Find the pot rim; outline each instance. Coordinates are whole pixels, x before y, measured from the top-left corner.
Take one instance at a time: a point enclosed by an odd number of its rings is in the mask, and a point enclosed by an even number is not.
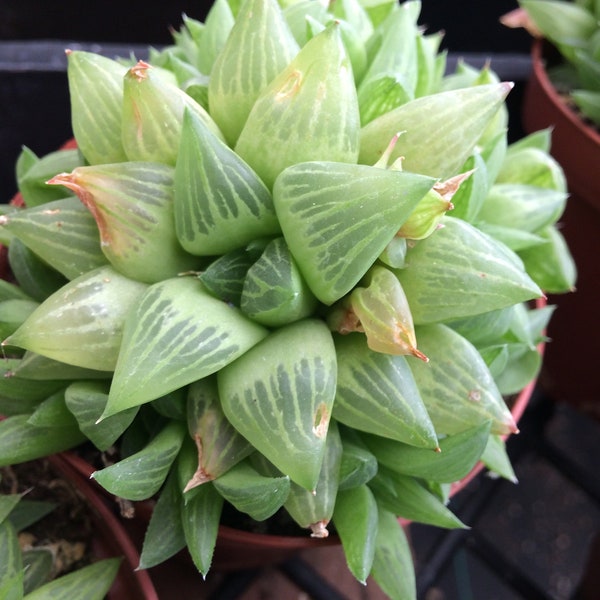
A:
[[[547,40],[540,38],[533,41],[531,52],[533,74],[546,95],[550,98],[562,115],[584,136],[588,138],[599,147],[600,145],[600,133],[593,127],[586,124],[575,111],[570,108],[559,94],[549,78],[546,68],[546,57],[548,48],[552,47]]]

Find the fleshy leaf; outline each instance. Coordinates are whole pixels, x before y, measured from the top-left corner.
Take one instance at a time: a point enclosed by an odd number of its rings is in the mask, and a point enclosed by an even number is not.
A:
[[[69,279],[73,279],[93,269],[108,264],[100,246],[100,238],[94,218],[77,198],[64,198],[55,201],[0,217],[1,224],[51,266]]]
[[[80,429],[93,444],[101,451],[107,450],[121,435],[133,420],[137,412],[137,407],[119,413],[100,422],[98,420],[104,411],[108,398],[109,382],[99,381],[78,381],[69,385],[65,392],[65,403],[77,420]]]
[[[234,25],[223,48],[214,63],[209,84],[209,102],[211,109],[211,114],[223,132],[226,140],[230,146],[234,145],[258,96],[264,89],[289,63],[298,51],[298,47],[283,17],[281,9],[275,0],[251,0],[243,3]]]
[[[381,467],[378,475],[371,481],[369,485],[382,507],[400,516],[414,521],[451,529],[465,527],[458,517],[451,512],[438,497],[428,490],[422,482],[416,478],[399,474]]]
[[[379,517],[374,559],[372,567],[372,576],[385,593],[391,597],[395,596],[404,600],[416,600],[417,596],[414,568],[411,547],[404,530],[393,513],[380,507],[378,513]]]
[[[308,162],[289,167],[278,177],[274,189],[274,201],[285,239],[305,279],[315,295],[324,303],[331,304],[349,292],[369,269],[397,232],[414,207],[433,185],[433,179],[400,171],[360,165],[326,162]]]
[[[337,336],[335,340],[338,365],[338,381],[333,415],[340,422],[350,427],[407,443],[433,449],[438,445],[436,434],[420,395],[407,361],[404,357],[374,352],[367,347],[363,337],[357,334],[351,334],[347,336]]]
[[[151,286],[128,315],[125,324],[122,344],[104,417],[131,407],[145,403],[217,371],[243,354],[266,335],[267,331],[245,317],[236,309],[208,294],[197,279],[189,277],[180,277],[166,280]]]
[[[340,477],[339,490],[345,490],[354,488],[366,483],[375,476],[378,466],[376,458],[367,448],[357,435],[349,436],[352,439],[348,439],[347,430],[342,430],[342,441],[343,449],[340,467]]]
[[[71,104],[71,124],[77,144],[89,164],[102,164],[119,162],[127,160],[121,141],[121,115],[123,100],[123,79],[128,69],[116,60],[92,52],[68,50],[67,55],[69,92]]]
[[[258,97],[238,138],[235,150],[257,173],[271,189],[275,179],[286,167],[305,161],[321,160],[355,163],[358,157],[359,120],[358,107],[351,66],[340,38],[338,27],[332,25],[310,40],[292,61],[267,87]]]
[[[63,173],[52,178],[49,183],[57,185],[63,185],[75,192],[94,217],[100,233],[102,250],[109,261],[119,272],[130,278],[148,283],[153,283],[191,269],[198,265],[197,259],[184,251],[177,240],[174,229],[173,192],[173,169],[166,165],[144,162],[124,162],[115,164],[80,167],[69,174]]]
[[[188,430],[194,442],[197,452],[196,468],[194,474],[186,484],[184,492],[206,482],[219,477],[228,470],[251,453],[252,447],[233,427],[226,418],[221,407],[219,399],[216,378],[208,377],[190,384],[187,401],[188,421]]]
[[[338,493],[333,518],[336,529],[340,537],[349,569],[359,582],[365,584],[373,563],[375,551],[375,542],[378,530],[378,515],[377,504],[372,492],[366,485],[358,487]]]
[[[269,327],[280,326],[309,316],[315,309],[317,302],[300,273],[298,267],[283,238],[277,238],[268,244],[261,255],[249,269],[245,277],[240,304],[242,311],[255,321]]]
[[[324,456],[317,484],[312,492],[292,482],[284,507],[289,514],[299,526],[311,530],[311,537],[322,538],[328,537],[327,527],[333,515],[339,484],[342,444],[337,425],[333,420],[328,431]]]
[[[110,267],[101,267],[75,279],[56,292],[38,307],[21,327],[2,344],[12,344],[62,362],[90,369],[112,371],[115,367],[119,350],[125,316],[139,300],[147,286],[122,276]]]
[[[466,476],[472,469],[483,453],[489,437],[490,427],[490,422],[486,422],[476,427],[457,434],[440,438],[439,450],[434,452],[428,449],[421,448],[371,435],[363,435],[362,439],[381,465],[399,473],[442,483],[452,483]]]
[[[384,267],[377,265],[370,270],[365,278],[364,286],[357,287],[350,293],[349,302],[351,309],[359,320],[359,330],[365,333],[368,345],[371,350],[388,354],[401,355],[412,355],[424,361],[428,358],[418,350],[410,308],[401,285],[396,276],[389,270]]]
[[[506,96],[512,87],[511,83],[498,83],[478,86],[438,93],[413,100],[375,119],[361,129],[359,163],[374,164],[385,151],[389,139],[399,131],[404,132],[395,146],[391,160],[404,156],[403,169],[444,179],[456,174],[473,150],[481,134],[503,103]]]
[[[178,238],[183,247],[190,253],[203,256],[222,254],[246,245],[257,238],[274,235],[279,232],[279,225],[276,217],[270,192],[250,167],[235,153],[219,139],[210,130],[196,115],[186,110],[183,123],[181,143],[176,163],[174,195],[175,211],[175,226]]]
[[[500,393],[485,363],[475,348],[464,338],[445,325],[417,326],[417,334],[421,346],[430,358],[430,362],[412,361],[410,365],[422,398],[438,434],[456,434],[490,420],[492,421],[492,433],[505,434],[518,432],[515,422]]]
[[[122,498],[133,500],[142,500],[150,498],[159,490],[165,480],[181,446],[185,433],[185,425],[179,422],[171,421],[140,451],[109,466],[93,473],[92,477],[103,487],[110,492]]]
[[[446,217],[442,221],[444,226],[426,239],[417,242],[407,252],[406,267],[395,271],[407,297],[415,325],[452,320],[498,309],[541,296],[542,292],[527,274],[519,258],[506,247],[462,220]]]
[[[131,161],[143,161],[163,163],[167,165],[175,165],[180,141],[184,111],[188,109],[199,117],[216,136],[222,137],[220,130],[203,107],[173,83],[168,82],[149,65],[143,61],[139,62],[127,72],[124,81],[124,94],[122,118],[122,139],[127,158]]]
[[[220,398],[227,418],[242,435],[286,475],[301,486],[311,491],[316,487],[323,458],[326,437],[335,393],[336,373],[335,351],[330,333],[323,322],[311,319],[301,321],[279,328],[234,362],[219,371],[218,376]]]
[[[237,464],[215,480],[213,485],[222,496],[240,512],[247,514],[256,521],[261,521],[270,517],[282,507],[288,496],[290,489],[290,482],[287,476],[269,477],[261,475],[252,467],[248,461],[244,461]]]

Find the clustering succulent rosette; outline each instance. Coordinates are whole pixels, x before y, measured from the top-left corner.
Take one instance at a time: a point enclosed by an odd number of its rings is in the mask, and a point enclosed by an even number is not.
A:
[[[418,24],[420,2],[339,0],[328,7],[312,0],[278,5],[274,0],[216,1],[204,24],[186,17],[171,47],[151,51],[147,61],[121,61],[78,50],[67,55],[75,147],[39,158],[26,148],[18,160],[17,175],[25,207],[7,209],[0,222],[15,282],[1,282],[0,323],[5,357],[0,385],[0,463],[7,464],[74,447],[87,439],[102,453],[117,444],[121,459],[93,475],[110,492],[132,501],[158,497],[143,549],[141,567],[152,567],[186,546],[200,572],[208,573],[224,503],[260,522],[283,511],[315,537],[326,537],[331,523],[342,541],[351,571],[363,583],[371,573],[390,597],[406,599],[414,596],[414,574],[398,567],[411,559],[398,516],[444,527],[463,527],[446,505],[451,483],[464,477],[480,459],[500,475],[514,479],[502,438],[518,429],[504,398],[518,392],[534,378],[542,362],[537,348],[552,309],[530,307],[530,300],[573,287],[574,269],[557,224],[567,198],[563,173],[548,153],[549,132],[543,131],[508,146],[505,99],[512,85],[464,64],[447,76],[440,34],[424,34]]]

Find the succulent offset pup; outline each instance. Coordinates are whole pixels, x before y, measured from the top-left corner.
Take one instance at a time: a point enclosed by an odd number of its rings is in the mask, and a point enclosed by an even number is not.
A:
[[[536,347],[553,309],[529,306],[546,288],[571,290],[576,274],[557,225],[567,197],[562,170],[548,154],[549,132],[543,131],[508,146],[505,98],[513,85],[463,64],[448,76],[438,34],[425,35],[417,24],[420,2],[341,0],[330,5],[300,1],[281,8],[274,0],[216,1],[204,24],[186,17],[171,46],[130,64],[79,50],[67,53],[75,149],[61,150],[39,159],[25,148],[16,167],[25,207],[7,209],[0,220],[15,283],[1,282],[0,320],[5,357],[0,392],[0,464],[11,464],[90,442],[102,452],[117,444],[122,459],[93,475],[110,492],[132,501],[158,497],[144,544],[141,567],[161,563],[186,545],[199,571],[208,573],[224,502],[259,522],[283,511],[315,537],[326,537],[331,526],[341,539],[351,572],[363,583],[371,573],[391,598],[414,598],[414,573],[393,566],[410,564],[410,552],[397,516],[445,527],[464,526],[446,506],[451,483],[464,477],[480,459],[500,475],[514,480],[502,439],[518,429],[504,398],[521,391],[537,374],[542,359]]]

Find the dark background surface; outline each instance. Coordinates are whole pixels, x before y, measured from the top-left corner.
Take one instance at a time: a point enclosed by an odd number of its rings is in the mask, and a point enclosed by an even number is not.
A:
[[[64,0],[42,4],[39,0],[0,0],[0,202],[8,202],[16,190],[13,166],[22,146],[26,145],[40,156],[55,149],[71,135],[67,82],[64,70],[48,61],[53,57],[60,63],[63,49],[72,46],[74,42],[106,44],[137,45],[144,48],[168,44],[172,41],[170,28],[180,28],[182,13],[203,21],[212,3],[193,1],[159,2],[136,0]],[[498,23],[500,16],[517,6],[517,0],[497,0],[490,2],[479,0],[423,0],[420,22],[430,31],[445,31],[443,46],[456,56],[462,53],[479,53],[485,56],[521,53],[525,56],[529,53],[530,38],[524,31],[510,30]],[[509,99],[517,114],[520,90],[515,88]],[[48,45],[39,45],[38,41],[50,41]]]

